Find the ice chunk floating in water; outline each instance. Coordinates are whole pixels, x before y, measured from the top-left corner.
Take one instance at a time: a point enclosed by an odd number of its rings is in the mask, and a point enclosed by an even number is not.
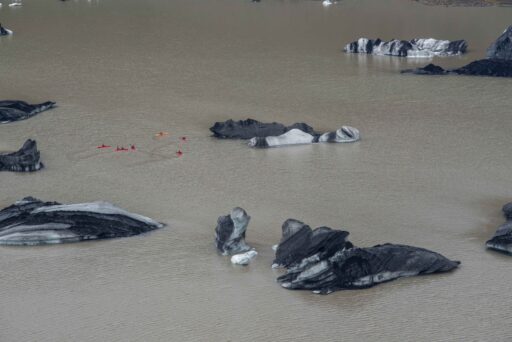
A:
[[[282,238],[277,248],[273,268],[285,267],[288,271],[276,280],[286,289],[308,289],[317,293],[326,294],[337,290],[346,289],[365,288],[401,277],[448,271],[454,269],[459,265],[459,261],[452,261],[437,253],[421,248],[403,245],[387,244],[366,248],[354,247],[351,242],[347,240],[348,232],[327,227],[320,227],[313,230],[307,225],[300,221],[289,218],[282,226]]]
[[[3,36],[13,34],[13,31],[10,30],[5,28],[0,24],[0,36]],[[0,8],[2,6],[1,2],[0,4]]]
[[[231,258],[231,262],[234,264],[243,265],[247,265],[258,255],[257,251],[253,250],[240,254],[233,255]]]
[[[291,145],[304,144],[308,144],[320,142],[330,142],[334,143],[347,142],[354,142],[360,140],[360,134],[358,130],[349,126],[344,126],[336,131],[324,133],[317,133],[310,125],[303,123],[296,123],[290,126],[286,126],[277,122],[269,123],[264,123],[251,119],[237,121],[229,120],[222,122],[216,122],[210,129],[215,137],[225,139],[250,139],[248,143],[250,147],[264,148]]]
[[[5,100],[0,102],[0,123],[7,123],[27,119],[39,113],[54,107],[55,103],[50,101],[39,104],[32,105],[27,103],[27,102],[15,100]]]
[[[252,248],[245,243],[245,236],[246,230],[250,220],[250,217],[244,209],[237,207],[232,209],[229,215],[221,216],[218,218],[217,225],[215,229],[215,241],[217,249],[224,255],[232,255],[248,251]]]
[[[289,268],[286,274],[277,279],[285,289],[307,289],[322,294],[327,294],[337,290],[346,289],[368,288],[380,283],[403,277],[450,271],[458,266],[461,262],[450,260],[439,254],[426,249],[404,245],[386,244],[367,248],[357,248],[341,249],[330,258],[317,260],[317,262],[305,263]]]
[[[393,39],[393,40],[386,42],[379,39],[374,40],[366,38],[361,38],[344,46],[344,51],[348,53],[362,53],[378,55],[384,55],[406,57],[414,57],[418,58],[425,57],[442,56],[459,55],[465,53],[467,48],[467,44],[465,40],[447,41],[449,40],[439,40],[431,38],[422,38],[409,41]]]
[[[330,257],[340,250],[353,247],[352,243],[347,240],[349,233],[345,231],[332,229],[328,227],[320,227],[312,230],[311,227],[300,221],[293,219],[287,219],[282,226],[282,237],[280,242],[276,248],[275,259],[273,263],[273,268],[286,267],[286,268],[306,263],[313,262]]]
[[[497,230],[492,238],[485,243],[488,248],[512,254],[512,201],[503,206],[503,212],[507,222],[500,226]]]
[[[496,41],[491,44],[487,51],[487,58],[492,59],[499,59],[512,60],[512,26],[509,26],[497,39]]]
[[[307,133],[299,129],[293,129],[279,136],[255,137],[251,139],[248,144],[251,147],[263,148],[285,146],[289,145],[310,144],[319,142],[338,143],[349,143],[358,141],[361,137],[358,129],[348,126],[344,126],[334,132],[330,132],[319,135],[318,134],[314,135]]]
[[[97,202],[63,205],[56,202],[44,202],[31,197],[27,197],[0,211],[0,245],[30,245],[53,244],[86,240],[103,239],[132,236],[163,227],[165,225],[147,217],[126,211],[107,202]]]
[[[44,167],[40,160],[40,153],[37,149],[37,145],[35,140],[28,139],[24,144],[21,149],[16,152],[3,154],[0,154],[0,171],[27,172],[31,172],[39,170]]]
[[[464,66],[454,69],[450,69],[446,70],[436,65],[430,64],[424,67],[411,70],[403,70],[402,73],[411,73],[421,75],[441,75],[452,74],[478,76],[507,77],[512,77],[512,26],[510,26],[499,38],[488,48],[487,53],[488,58],[474,61]]]

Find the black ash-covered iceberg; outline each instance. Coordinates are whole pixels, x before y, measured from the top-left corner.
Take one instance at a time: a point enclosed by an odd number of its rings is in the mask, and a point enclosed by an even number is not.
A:
[[[307,263],[289,268],[286,274],[278,278],[278,282],[286,289],[306,289],[322,294],[327,294],[337,290],[368,288],[383,282],[390,281],[401,277],[405,277],[451,271],[459,266],[460,262],[450,260],[439,254],[426,249],[403,245],[385,244],[367,248],[353,248],[340,250],[330,258],[319,260],[314,263]]]
[[[345,143],[358,141],[361,135],[357,129],[349,126],[344,126],[336,131],[324,133],[318,133],[310,126],[304,123],[296,123],[290,126],[286,126],[279,123],[264,123],[251,119],[237,121],[229,120],[222,122],[216,122],[210,129],[215,137],[225,139],[250,139],[248,145],[252,147],[261,148],[275,147],[288,145],[307,144],[322,142],[339,143]]]
[[[10,30],[5,28],[0,24],[0,36],[2,36],[9,35],[13,33],[14,32]]]
[[[312,127],[304,123],[296,123],[290,126],[286,126],[282,124],[274,122],[272,123],[265,123],[249,118],[250,119],[235,121],[230,119],[224,122],[216,122],[210,129],[214,137],[224,139],[250,139],[254,137],[263,137],[280,135],[294,129],[299,129],[304,132],[311,134],[316,134]]]
[[[459,55],[465,53],[467,49],[467,44],[465,40],[447,41],[449,40],[439,40],[431,38],[424,38],[409,40],[411,41],[393,39],[389,41],[383,41],[379,39],[374,40],[366,38],[361,38],[344,46],[344,51],[348,53],[359,53],[388,56],[411,57],[422,57],[445,56]]]
[[[13,100],[5,100],[0,102],[0,124],[23,120],[27,119],[39,113],[49,109],[55,106],[55,102],[50,101],[39,104],[35,104],[33,105],[23,101]]]
[[[245,239],[246,230],[250,220],[250,217],[244,209],[236,207],[227,215],[219,217],[217,223],[215,230],[215,241],[218,251],[225,255],[232,255],[242,253],[251,250],[250,246],[246,244]]]
[[[512,201],[503,206],[503,212],[505,217],[507,221],[499,227],[492,238],[485,243],[488,248],[512,254]]]
[[[496,41],[491,44],[487,51],[487,59],[476,60],[464,66],[458,68],[446,70],[439,66],[432,64],[420,68],[409,70],[403,70],[402,73],[411,73],[419,75],[444,75],[448,74],[457,75],[483,76],[502,77],[512,77],[512,26],[510,26],[498,37]]]
[[[273,268],[282,267],[289,267],[296,266],[308,261],[313,261],[322,260],[330,257],[340,250],[353,247],[352,243],[346,239],[349,233],[342,230],[335,230],[328,227],[321,227],[314,229],[302,222],[294,219],[287,219],[282,226],[282,238],[276,249],[275,259],[272,266]]]
[[[165,225],[147,217],[126,211],[107,202],[100,202],[69,204],[65,205],[55,202],[44,202],[31,197],[27,197],[0,211],[0,245],[34,245],[51,244],[133,236],[160,228]]]
[[[512,24],[498,37],[496,41],[491,44],[487,51],[487,58],[492,59],[499,59],[512,60]]]
[[[28,139],[21,148],[21,149],[15,152],[2,154],[0,152],[0,171],[25,172],[31,172],[39,170],[43,168],[44,166],[42,162],[40,162],[40,153],[37,149],[37,144],[35,140]]]
[[[332,229],[328,227],[320,227],[313,230],[301,221],[289,219],[282,226],[282,238],[277,248],[273,268],[285,267],[287,272],[276,280],[286,289],[304,289],[311,290],[317,293],[327,294],[337,290],[347,289],[366,288],[401,277],[449,271],[461,264],[457,261],[452,261],[437,253],[421,248],[403,245],[387,244],[366,248],[355,247],[347,238],[349,233],[345,231]]]

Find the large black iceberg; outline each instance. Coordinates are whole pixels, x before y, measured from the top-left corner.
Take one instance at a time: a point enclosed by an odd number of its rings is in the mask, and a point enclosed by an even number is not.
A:
[[[15,152],[11,153],[0,154],[0,171],[27,172],[31,172],[39,170],[43,168],[44,166],[42,162],[40,162],[40,153],[37,149],[37,144],[35,140],[28,139],[21,148],[21,149]]]
[[[485,243],[488,248],[512,254],[512,201],[503,206],[503,212],[505,217],[507,221],[499,227],[492,238]]]
[[[351,242],[347,240],[348,232],[327,227],[320,227],[313,230],[302,222],[290,218],[282,226],[283,236],[277,248],[273,268],[285,267],[287,272],[276,280],[286,289],[306,289],[322,294],[327,294],[337,290],[365,288],[371,287],[377,284],[402,277],[450,271],[458,266],[460,262],[450,260],[439,254],[429,250],[417,247],[394,244],[387,244],[366,248],[354,247]]]
[[[439,254],[426,249],[404,245],[390,244],[385,244],[367,248],[353,248],[340,250],[330,258],[308,263],[290,268],[286,274],[278,278],[282,286],[289,289],[305,289],[312,290],[316,293],[327,294],[337,290],[348,289],[368,288],[380,283],[396,279],[400,277],[405,277],[449,271],[457,267],[461,262],[450,260]]]
[[[27,119],[41,112],[49,109],[55,106],[55,102],[50,101],[38,104],[28,104],[27,102],[15,100],[5,100],[0,102],[0,124],[12,122]]]
[[[263,137],[280,135],[294,129],[299,129],[304,132],[314,135],[316,134],[312,127],[304,123],[296,123],[290,126],[286,126],[282,124],[274,122],[272,123],[265,123],[249,118],[250,119],[235,121],[230,119],[224,122],[216,122],[210,129],[214,137],[224,139],[250,139],[254,137]]]
[[[492,59],[501,59],[512,60],[512,26],[509,26],[497,39],[496,41],[491,44],[487,51],[487,58]]]
[[[464,66],[458,68],[446,70],[439,66],[432,64],[430,64],[424,67],[410,70],[403,70],[402,73],[411,73],[419,75],[441,75],[452,74],[461,75],[482,76],[505,77],[512,77],[512,27],[510,25],[496,41],[491,44],[487,51],[487,59],[476,60]]]
[[[32,245],[53,244],[86,240],[104,239],[131,236],[151,231],[164,226],[163,224],[141,215],[131,213],[106,202],[81,203],[64,205],[57,202],[44,202],[31,197],[27,197],[0,211],[0,245]]]
[[[236,207],[227,215],[219,217],[217,223],[215,230],[215,243],[218,250],[220,252],[224,255],[233,255],[249,251],[252,248],[245,243],[245,236],[246,230],[250,220],[250,217],[244,209]]]
[[[465,53],[467,49],[467,42],[463,40],[450,41],[446,40],[439,40],[431,38],[425,38],[413,39],[409,41],[393,39],[389,41],[384,41],[380,39],[359,38],[358,40],[348,44],[344,47],[344,51],[348,53],[361,53],[388,56],[411,57],[423,57],[444,56],[457,55]]]

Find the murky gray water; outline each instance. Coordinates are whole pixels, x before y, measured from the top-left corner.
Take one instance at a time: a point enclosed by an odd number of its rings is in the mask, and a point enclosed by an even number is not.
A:
[[[510,186],[511,79],[458,77],[418,77],[398,74],[398,70],[425,64],[429,61],[342,54],[341,46],[359,37],[468,39],[470,51],[465,57],[433,60],[443,66],[456,66],[484,56],[486,47],[512,22],[512,8],[460,8],[430,7],[406,0],[348,0],[324,9],[320,2],[264,0],[258,4],[236,0],[132,0],[82,1],[24,0],[24,7],[0,9],[0,22],[16,33],[0,39],[0,99],[57,100],[59,107],[26,121],[0,126],[0,150],[16,150],[28,137],[37,139],[47,169],[33,174],[0,174],[1,208],[26,195],[69,203],[102,199],[169,224],[165,229],[133,238],[45,247],[0,249],[0,341],[444,341],[511,341],[512,258],[485,250],[483,243],[503,220],[499,208],[512,198]],[[282,222],[291,216],[314,226],[326,225],[350,231],[353,243],[363,246],[391,242],[422,246],[463,262],[459,270],[449,274],[403,279],[367,290],[338,292],[327,296],[283,290],[274,281],[277,274],[270,267]],[[247,118],[288,123],[305,121],[320,130],[336,129],[344,124],[360,128],[364,140],[356,144],[304,146],[256,151],[237,141],[214,141],[207,130],[214,121]],[[253,218],[246,239],[261,253],[248,268],[235,267],[214,251],[213,232],[217,217],[235,206],[243,206]],[[139,152],[122,154],[95,149],[102,143],[117,145],[137,144]],[[183,158],[175,158],[180,135],[188,136]],[[170,138],[154,140],[157,131],[170,131]]]

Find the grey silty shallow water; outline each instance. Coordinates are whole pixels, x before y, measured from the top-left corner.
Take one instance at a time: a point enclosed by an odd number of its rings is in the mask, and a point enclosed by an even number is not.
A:
[[[325,9],[316,1],[264,1],[258,4],[232,0],[199,1],[123,0],[65,2],[46,0],[25,0],[23,8],[1,8],[0,21],[16,33],[0,39],[0,96],[36,103],[52,98],[60,106],[28,120],[0,127],[0,150],[11,150],[26,138],[37,139],[46,168],[30,175],[0,174],[1,208],[27,195],[73,203],[104,199],[132,212],[156,218],[169,226],[148,235],[120,240],[36,248],[1,248],[0,341],[284,341],[437,340],[481,340],[504,341],[512,339],[509,314],[510,257],[484,250],[484,243],[502,221],[501,205],[510,200],[510,90],[512,80],[458,77],[429,78],[400,75],[399,70],[425,65],[428,61],[342,54],[341,47],[359,37],[466,39],[470,47],[467,56],[432,60],[443,67],[455,67],[485,56],[486,47],[510,24],[511,8],[454,8],[430,7],[403,0],[347,0]],[[399,280],[364,291],[342,291],[323,297],[284,290],[274,281],[278,274],[270,268],[274,256],[270,246],[279,242],[282,222],[289,217],[349,231],[364,246],[389,242],[425,247],[464,263],[455,273]],[[238,141],[215,141],[207,129],[215,122],[249,117],[266,122],[306,122],[322,132],[348,125],[361,129],[362,141],[354,144],[323,144],[254,151]],[[244,207],[252,217],[245,241],[260,253],[248,268],[232,267],[229,258],[217,256],[213,241],[216,218],[236,206]],[[138,152],[121,154],[94,148],[101,144],[137,145]],[[181,158],[174,157],[181,134],[189,138]],[[159,131],[170,131],[171,137],[155,140],[152,136]]]

